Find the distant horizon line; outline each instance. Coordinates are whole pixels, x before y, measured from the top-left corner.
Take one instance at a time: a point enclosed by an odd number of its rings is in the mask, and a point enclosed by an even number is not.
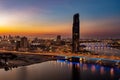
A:
[[[23,37],[24,36],[30,38],[37,38],[35,37],[40,38],[44,38],[42,39],[47,38],[56,38],[57,36],[58,35],[62,35],[60,36],[64,39],[68,39],[66,38],[72,39],[72,36],[70,35],[57,34],[46,34],[32,35],[21,35],[15,34],[17,35],[13,34],[0,34],[0,37],[4,37],[5,36],[9,37],[9,35],[14,37],[17,36]],[[105,37],[100,36],[94,37],[96,36],[83,36],[81,35],[80,39],[94,39],[92,38],[97,39],[120,39],[120,37],[107,37],[103,36]]]

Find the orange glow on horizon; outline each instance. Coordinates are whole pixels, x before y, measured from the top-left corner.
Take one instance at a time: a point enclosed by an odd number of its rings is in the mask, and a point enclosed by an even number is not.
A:
[[[10,22],[9,23],[7,22],[3,24],[2,23],[1,21],[0,30],[0,35],[10,35],[8,34],[15,35],[37,35],[48,34],[59,35],[57,34],[62,35],[67,35],[71,36],[72,32],[72,22],[62,22],[64,23],[56,22],[57,23],[48,22],[36,21],[38,22],[32,21],[25,22],[23,21],[24,22],[18,21],[14,21]],[[84,22],[84,20],[80,22],[80,35],[84,36],[88,36],[92,35],[94,36],[102,34],[105,32],[107,33],[112,32],[113,29],[112,25],[108,24],[116,21],[112,20],[114,19],[111,19],[107,20],[98,20],[94,21],[90,20],[87,21],[86,19]],[[108,28],[107,26],[112,27],[112,28]]]
[[[10,35],[8,34],[15,35],[35,35],[48,34],[52,34],[57,35],[58,34],[65,35],[69,35],[71,31],[70,28],[69,30],[69,24],[65,24],[59,25],[55,24],[53,25],[51,24],[50,26],[46,25],[39,25],[39,24],[35,26],[30,26],[28,27],[27,25],[23,25],[22,27],[22,25],[16,26],[9,26],[1,27],[0,25],[0,35]],[[68,27],[66,27],[67,25]]]

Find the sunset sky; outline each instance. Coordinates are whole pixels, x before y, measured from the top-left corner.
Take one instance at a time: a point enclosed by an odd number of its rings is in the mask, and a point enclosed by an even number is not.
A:
[[[73,14],[78,13],[80,14],[80,26],[81,30],[80,30],[82,38],[83,37],[119,37],[120,39],[120,0],[0,0],[0,35],[6,34],[17,35],[26,35],[33,36],[48,35],[46,36],[53,35],[59,35],[71,37],[72,27]]]

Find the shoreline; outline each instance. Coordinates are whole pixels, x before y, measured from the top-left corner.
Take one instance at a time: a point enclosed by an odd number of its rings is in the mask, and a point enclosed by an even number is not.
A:
[[[120,68],[120,59],[118,59],[111,57],[107,58],[109,57],[106,58],[106,56],[102,57],[97,55],[92,56],[94,55],[86,55],[80,54],[66,53],[67,54],[60,53],[62,54],[58,53],[38,53],[22,52],[17,52],[11,53],[13,52],[9,52],[3,51],[5,52],[0,52],[1,55],[5,56],[3,60],[7,59],[8,61],[6,62],[10,64],[7,65],[5,61],[5,66],[3,66],[3,68],[7,67],[9,70],[9,66],[11,69],[12,65],[13,67],[16,66],[14,67],[19,66],[17,67],[23,66],[27,66],[33,64],[40,63],[53,60],[63,60],[73,62],[80,62],[85,63],[96,64],[105,66],[114,67]],[[9,59],[9,55],[15,55],[18,56],[14,59]]]
[[[107,59],[114,60],[120,60],[120,57],[118,56],[114,56],[100,55],[94,55],[82,53],[80,54],[81,53],[75,54],[77,53],[46,53],[48,52],[44,53],[40,53],[30,52],[22,52],[14,51],[10,51],[0,50],[0,53],[7,53],[20,54],[27,54],[25,55],[29,54],[36,55],[40,55],[53,56],[60,56],[73,57],[71,56],[78,57],[82,57],[80,56],[84,57],[95,58]]]

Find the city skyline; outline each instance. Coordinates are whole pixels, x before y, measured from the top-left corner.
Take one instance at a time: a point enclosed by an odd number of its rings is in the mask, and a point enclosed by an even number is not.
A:
[[[42,35],[46,36],[50,36],[59,35],[66,36],[70,37],[72,34],[72,18],[71,16],[75,13],[80,13],[81,17],[81,36],[84,37],[120,37],[119,35],[120,33],[119,31],[120,27],[120,8],[119,10],[120,6],[119,4],[120,2],[119,0],[111,0],[108,2],[109,1],[99,0],[101,1],[91,0],[92,1],[86,0],[87,1],[77,0],[74,1],[70,0],[64,0],[60,1],[56,0],[48,1],[50,0],[39,0],[41,1],[35,0],[31,0],[27,1],[21,0],[3,0],[5,1],[0,1],[0,35],[10,34],[13,35],[27,35],[32,36],[30,35],[38,36]]]

